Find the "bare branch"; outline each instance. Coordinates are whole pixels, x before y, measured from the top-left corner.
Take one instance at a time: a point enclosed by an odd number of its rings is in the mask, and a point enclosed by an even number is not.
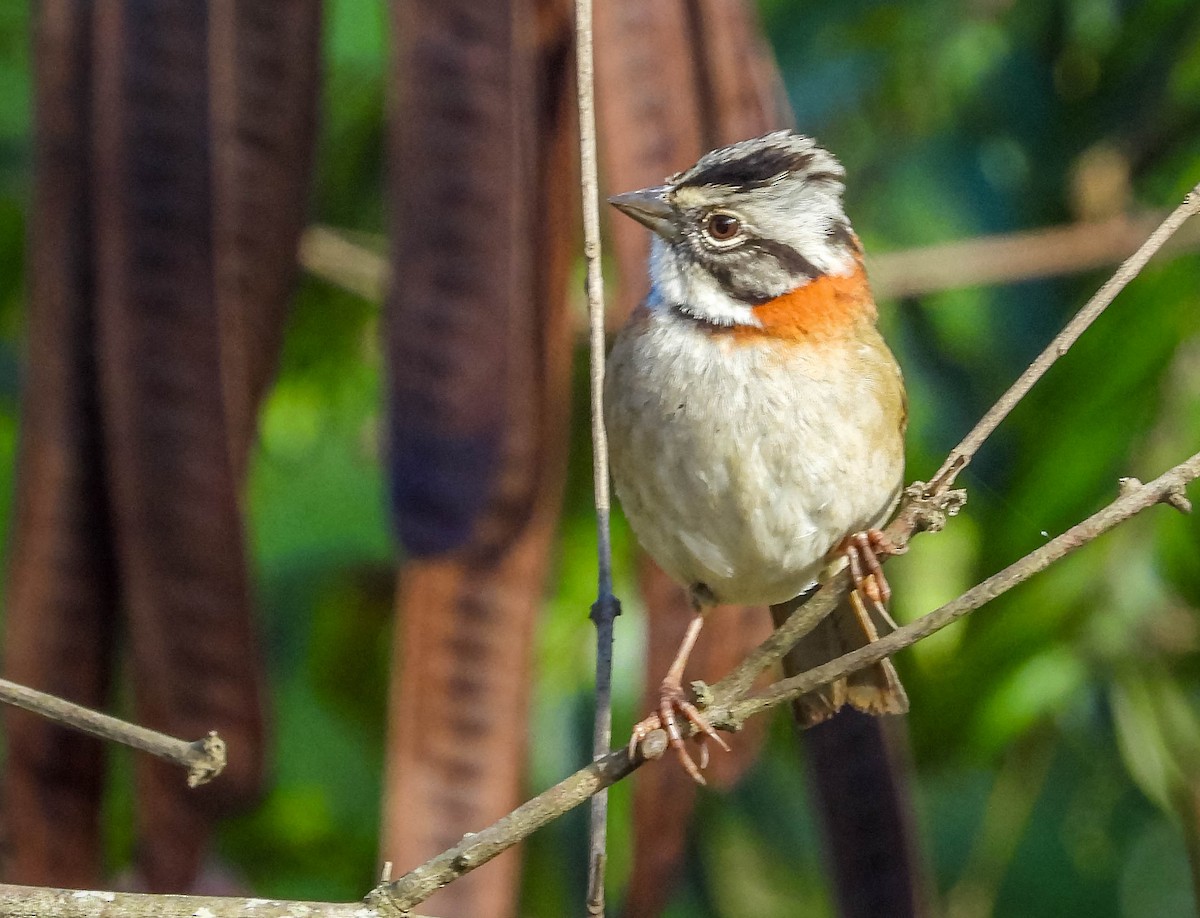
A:
[[[1197,185],[1138,249],[1131,257],[1127,259],[977,424],[958,446],[953,449],[929,485],[931,494],[947,489],[987,438],[1053,364],[1064,355],[1096,318],[1104,311],[1131,280],[1139,274],[1149,260],[1188,219],[1200,211],[1200,185]]]
[[[187,782],[193,788],[206,783],[221,773],[226,763],[225,742],[214,732],[191,743],[148,729],[0,678],[0,703],[10,704],[98,738],[119,743],[182,766],[188,771]]]
[[[341,903],[302,902],[253,898],[212,897],[73,890],[0,884],[0,918],[196,918],[201,915],[210,918],[376,918],[383,913],[361,902]],[[405,918],[421,918],[410,913]]]
[[[1117,216],[1104,221],[1077,223],[966,239],[868,256],[867,263],[872,288],[879,299],[921,296],[946,290],[1006,284],[1071,274],[1117,264],[1133,254],[1163,219],[1164,213]],[[1163,250],[1163,254],[1200,249],[1200,225],[1192,225],[1182,229]]]
[[[1136,214],[1099,222],[1076,223],[973,238],[870,255],[867,262],[872,288],[879,299],[918,296],[959,288],[1010,284],[1036,279],[1070,275],[1122,262],[1134,251],[1161,222],[1162,214]],[[306,272],[374,303],[382,300],[388,273],[386,258],[379,253],[385,243],[383,237],[315,224],[305,230],[299,249],[299,262]],[[1181,230],[1162,250],[1163,256],[1200,249],[1200,226],[1191,225]]]
[[[626,750],[620,749],[609,753],[530,800],[482,831],[466,836],[455,846],[390,884],[381,885],[367,899],[379,909],[380,915],[399,916],[426,899],[438,889],[487,861],[632,772],[640,763],[632,763]],[[661,735],[660,756],[666,745],[665,733]]]

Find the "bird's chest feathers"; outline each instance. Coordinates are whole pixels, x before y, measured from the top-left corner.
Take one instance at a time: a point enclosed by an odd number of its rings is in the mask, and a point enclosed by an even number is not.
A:
[[[774,593],[756,591],[768,569],[781,578],[779,591],[796,588],[797,578],[813,576],[830,547],[850,530],[874,524],[886,512],[903,470],[898,372],[872,327],[863,341],[850,336],[809,344],[718,333],[701,324],[662,314],[648,316],[626,330],[613,349],[607,400],[615,479],[625,510],[647,549],[678,578],[723,581],[732,601],[764,601]]]
[[[804,455],[804,448],[823,454],[860,445],[864,430],[877,431],[883,419],[877,391],[879,380],[861,372],[868,345],[851,340],[810,345],[709,329],[699,324],[665,320],[633,348],[637,353],[627,371],[617,370],[627,384],[628,408],[646,434],[673,449],[687,445],[696,473],[705,473],[703,458],[729,465],[734,471],[755,457],[799,474],[820,459]]]

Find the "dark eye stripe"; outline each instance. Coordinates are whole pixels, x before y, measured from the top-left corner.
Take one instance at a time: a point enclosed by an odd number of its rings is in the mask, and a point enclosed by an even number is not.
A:
[[[707,258],[701,265],[717,282],[730,297],[749,306],[757,306],[772,299],[773,295],[763,293],[761,288],[751,286],[741,283],[738,279],[738,274],[733,271],[726,265]]]
[[[685,257],[708,272],[731,298],[751,306],[758,306],[774,298],[774,294],[763,292],[761,280],[749,266],[743,261],[735,266],[725,262],[721,256],[685,250]],[[761,256],[773,257],[787,273],[798,280],[802,278],[815,279],[823,273],[806,258],[786,243],[764,239],[752,239],[743,244],[742,251],[751,250]]]
[[[747,246],[775,258],[782,268],[792,275],[805,277],[813,279],[819,276],[822,272],[797,250],[783,242],[763,238],[750,241]]]

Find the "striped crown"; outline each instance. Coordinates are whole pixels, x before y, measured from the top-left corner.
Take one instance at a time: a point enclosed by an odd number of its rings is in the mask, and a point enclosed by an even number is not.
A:
[[[785,129],[705,153],[694,166],[669,178],[664,185],[612,198],[613,204],[656,231],[651,258],[652,300],[716,324],[756,324],[754,308],[825,275],[852,274],[861,251],[843,209],[844,169],[834,156],[807,137]]]

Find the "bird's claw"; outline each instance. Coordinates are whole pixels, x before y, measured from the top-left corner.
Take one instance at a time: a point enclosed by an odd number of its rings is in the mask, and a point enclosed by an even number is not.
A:
[[[685,770],[699,785],[707,784],[701,772],[709,763],[709,750],[706,740],[711,739],[725,751],[729,751],[729,746],[694,704],[689,700],[678,682],[668,679],[663,682],[657,711],[635,725],[632,732],[628,751],[632,756],[639,745],[654,730],[662,729],[666,731],[670,745],[675,749]],[[699,746],[700,762],[699,767],[687,749],[680,725],[681,718],[696,728],[695,740]]]
[[[879,559],[879,555],[901,554],[908,549],[897,547],[885,533],[876,528],[855,533],[847,537],[844,547],[854,585],[851,600],[860,619],[868,626],[870,622],[865,605],[868,600],[878,616],[894,630],[898,627],[887,610],[892,593]],[[867,628],[869,635],[875,631],[872,626]]]

